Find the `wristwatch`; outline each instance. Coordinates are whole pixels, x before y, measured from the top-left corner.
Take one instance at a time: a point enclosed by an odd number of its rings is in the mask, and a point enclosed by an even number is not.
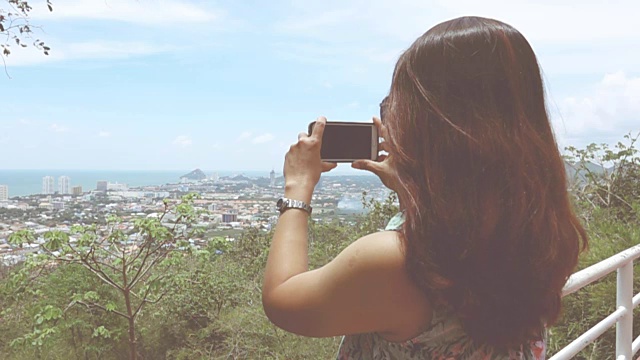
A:
[[[301,209],[306,211],[310,215],[312,211],[312,207],[302,201],[281,197],[277,202],[276,206],[278,210],[279,210],[281,214],[285,211],[289,209]]]

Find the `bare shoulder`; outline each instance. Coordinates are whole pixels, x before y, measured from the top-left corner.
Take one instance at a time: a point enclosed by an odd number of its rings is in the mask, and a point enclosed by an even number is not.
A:
[[[389,341],[402,341],[410,339],[423,331],[431,320],[431,307],[425,295],[414,283],[407,272],[405,255],[402,242],[402,234],[395,231],[383,231],[364,236],[353,243],[342,252],[335,260],[332,265],[340,266],[338,273],[350,274],[354,278],[358,279],[358,287],[370,294],[376,294],[376,299],[371,301],[377,304],[377,309],[385,309],[379,316],[383,318],[383,322],[387,325],[385,330],[378,332]]]
[[[430,309],[426,299],[410,279],[406,270],[401,234],[389,231],[376,233],[365,236],[352,243],[329,263],[320,268],[297,275],[289,279],[272,291],[267,298],[262,297],[265,311],[273,323],[286,330],[302,335],[320,337],[372,332],[377,332],[389,340],[403,341],[417,335],[429,321]]]
[[[384,231],[382,232],[372,233],[357,240],[348,246],[338,257],[348,261],[349,267],[361,267],[365,270],[369,270],[379,268],[382,270],[391,270],[395,269],[404,271],[405,265],[405,259],[402,242],[401,234],[394,231]]]

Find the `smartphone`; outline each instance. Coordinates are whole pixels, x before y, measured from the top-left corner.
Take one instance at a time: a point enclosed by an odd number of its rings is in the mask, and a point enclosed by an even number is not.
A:
[[[373,123],[353,122],[327,122],[323,134],[321,152],[321,160],[331,162],[351,162],[361,159],[365,159],[376,160],[378,156],[378,134],[377,129]],[[309,124],[308,134],[312,134],[315,121]]]

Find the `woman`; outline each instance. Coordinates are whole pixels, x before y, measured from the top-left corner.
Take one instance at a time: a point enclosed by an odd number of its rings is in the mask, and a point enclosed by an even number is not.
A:
[[[579,252],[587,247],[587,235],[572,211],[566,188],[565,169],[548,120],[540,71],[534,53],[525,38],[511,26],[495,20],[475,17],[464,17],[438,24],[418,39],[401,56],[396,65],[388,98],[382,103],[382,120],[373,118],[385,141],[380,146],[390,154],[375,161],[356,161],[352,166],[377,173],[385,185],[398,193],[402,215],[400,225],[356,240],[323,268],[307,271],[307,211],[293,208],[282,213],[275,232],[267,264],[263,292],[264,309],[271,321],[281,328],[301,335],[318,337],[345,335],[338,355],[339,359],[544,359],[546,328],[558,320],[561,304],[561,289],[576,265]],[[321,162],[319,153],[325,119],[320,118],[312,135],[301,134],[285,158],[285,197],[309,203],[321,173],[336,165]]]

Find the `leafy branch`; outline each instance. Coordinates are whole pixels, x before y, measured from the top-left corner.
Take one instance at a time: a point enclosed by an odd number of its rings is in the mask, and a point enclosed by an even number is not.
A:
[[[33,9],[28,0],[4,0],[7,5],[5,8],[0,7],[0,36],[5,38],[0,41],[0,57],[4,66],[5,72],[9,77],[6,67],[6,59],[12,52],[12,43],[21,48],[27,48],[29,44],[46,55],[50,54],[51,48],[41,39],[34,37],[34,29],[40,29],[40,26],[35,26],[30,23],[30,14]],[[51,0],[46,0],[46,5],[49,11],[53,12],[53,6]]]
[[[201,212],[195,210],[193,204],[196,196],[189,194],[173,207],[167,201],[161,217],[136,219],[133,223],[133,232],[125,233],[126,225],[119,218],[111,216],[107,219],[106,231],[100,233],[96,226],[73,226],[68,234],[61,231],[50,231],[44,234],[41,250],[39,266],[46,267],[57,264],[73,264],[82,266],[102,282],[115,290],[123,304],[119,307],[112,302],[106,302],[94,291],[73,295],[67,309],[79,304],[90,310],[96,308],[108,313],[112,313],[127,320],[128,326],[130,359],[137,359],[137,342],[136,321],[146,305],[160,303],[167,292],[165,287],[159,286],[166,276],[161,272],[169,267],[161,266],[172,254],[195,251],[185,235],[196,233],[187,231],[197,220]],[[21,246],[36,241],[36,235],[28,230],[13,233],[9,239],[12,244]],[[161,222],[169,212],[174,212],[176,216],[175,225]],[[110,334],[104,329],[95,336],[105,336]]]
[[[606,209],[624,217],[635,212],[636,203],[640,202],[640,159],[636,145],[640,137],[640,133],[634,135],[630,133],[624,136],[627,143],[619,142],[611,149],[607,144],[589,144],[585,149],[579,149],[572,146],[566,148],[568,153],[565,157],[574,174],[569,180],[569,187],[579,203],[583,205],[583,216],[587,217],[590,212],[599,209]]]

